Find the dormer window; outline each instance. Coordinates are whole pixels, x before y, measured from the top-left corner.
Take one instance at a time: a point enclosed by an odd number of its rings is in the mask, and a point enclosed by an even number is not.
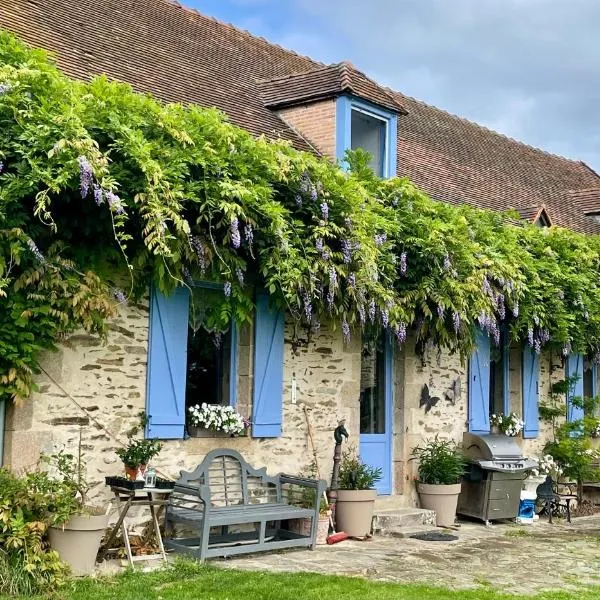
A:
[[[386,178],[395,176],[396,168],[397,113],[351,96],[339,96],[336,103],[336,158],[343,164],[347,150],[363,149],[371,155],[370,165],[376,175]]]
[[[385,173],[386,135],[386,121],[366,111],[356,108],[352,108],[351,113],[351,150],[362,149],[368,152],[371,156],[370,165],[372,169],[378,176],[383,177]]]

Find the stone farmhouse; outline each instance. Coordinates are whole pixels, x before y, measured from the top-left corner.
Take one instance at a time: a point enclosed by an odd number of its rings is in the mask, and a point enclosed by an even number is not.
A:
[[[75,443],[82,432],[94,494],[104,494],[103,476],[117,472],[120,466],[114,450],[144,411],[150,417],[146,435],[166,440],[155,466],[172,477],[198,464],[209,449],[225,446],[237,448],[252,464],[268,466],[269,471],[304,471],[312,459],[303,407],[308,406],[325,475],[332,466],[333,430],[341,418],[365,461],[383,468],[379,494],[400,496],[408,507],[415,502],[411,448],[435,434],[460,441],[464,431],[488,432],[490,413],[515,411],[526,421],[521,443],[526,455],[537,455],[549,435],[538,417],[538,404],[549,392],[551,383],[575,372],[581,376],[576,393],[595,394],[598,387],[598,372],[585,355],[536,355],[503,341],[496,349],[483,334],[468,364],[434,348],[419,356],[410,338],[401,350],[382,340],[378,347],[363,348],[358,336],[345,346],[340,332],[324,326],[309,345],[293,353],[285,315],[269,313],[267,303],[259,298],[253,327],[232,328],[218,349],[188,318],[188,296],[177,293],[168,298],[150,291],[144,303],[126,306],[110,325],[108,343],[84,334],[72,335],[58,352],[45,356],[38,392],[22,408],[6,407],[3,462],[22,469],[35,463],[40,452]],[[162,100],[219,107],[237,125],[254,134],[284,138],[297,147],[337,160],[350,148],[362,147],[372,154],[372,167],[381,177],[407,176],[435,200],[498,210],[515,209],[523,219],[543,227],[564,226],[586,233],[600,233],[600,177],[586,164],[546,153],[379,85],[348,62],[326,65],[167,0],[0,0],[0,27],[12,31],[29,43],[53,52],[60,68],[69,76],[84,79],[102,72]],[[203,401],[230,404],[253,421],[249,436],[229,439],[187,437],[185,419],[186,405]],[[198,288],[210,301],[211,286]],[[565,407],[568,418],[576,418],[573,407]]]

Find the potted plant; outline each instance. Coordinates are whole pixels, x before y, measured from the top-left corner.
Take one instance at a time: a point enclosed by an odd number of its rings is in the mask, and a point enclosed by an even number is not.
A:
[[[493,414],[490,418],[491,433],[496,434],[503,434],[511,437],[515,437],[520,434],[524,426],[524,421],[518,417],[517,413],[511,412],[508,416],[501,413],[497,414]]]
[[[382,472],[380,468],[375,468],[362,462],[354,450],[348,450],[342,456],[339,474],[339,487],[337,491],[336,514],[337,531],[345,531],[350,537],[363,537],[370,534],[375,500],[377,495],[374,485],[381,479]]]
[[[72,455],[61,451],[54,455],[41,457],[47,463],[50,472],[49,483],[46,492],[48,500],[49,526],[48,533],[50,545],[69,566],[75,575],[86,575],[93,572],[101,541],[108,523],[108,511],[101,507],[87,505],[88,486],[85,480],[85,469],[80,453],[77,459]]]
[[[205,402],[200,405],[197,404],[188,408],[188,432],[191,437],[213,437],[221,435],[224,437],[231,437],[243,435],[250,424],[242,415],[236,412],[234,408],[228,405],[227,406],[210,404]]]
[[[464,455],[453,440],[440,440],[437,435],[433,440],[428,441],[423,447],[415,447],[412,453],[413,457],[419,461],[418,470],[419,480],[417,484],[421,507],[436,512],[436,525],[441,526],[450,526],[454,524],[458,499],[461,489],[461,478],[464,472],[466,463]]]
[[[139,478],[142,477],[150,460],[160,453],[162,448],[162,444],[156,440],[143,439],[141,440],[132,440],[126,447],[117,449],[116,453],[123,462],[127,479],[134,481]]]

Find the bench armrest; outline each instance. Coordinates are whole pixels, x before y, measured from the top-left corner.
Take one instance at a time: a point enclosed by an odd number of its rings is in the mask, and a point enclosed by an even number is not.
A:
[[[280,474],[279,479],[281,484],[285,484],[287,483],[317,489],[321,488],[325,491],[327,483],[323,480],[318,480],[306,478],[284,474]]]
[[[184,484],[176,483],[174,487],[173,492],[198,497],[205,506],[206,507],[210,507],[211,503],[211,496],[210,489],[209,485],[203,484],[195,486],[188,485]]]

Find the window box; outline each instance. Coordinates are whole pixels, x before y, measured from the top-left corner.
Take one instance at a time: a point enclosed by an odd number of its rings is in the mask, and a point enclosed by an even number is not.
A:
[[[231,434],[221,431],[216,431],[214,430],[196,426],[188,425],[187,429],[189,437],[200,438],[222,438],[243,437],[247,437],[247,429],[243,432],[239,434]]]

